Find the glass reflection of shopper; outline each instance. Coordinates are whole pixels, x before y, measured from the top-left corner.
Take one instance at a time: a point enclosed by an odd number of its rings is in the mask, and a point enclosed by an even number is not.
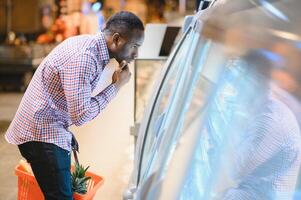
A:
[[[252,95],[246,99],[249,103],[244,102],[244,109],[249,110],[249,114],[247,118],[247,128],[239,134],[240,138],[236,145],[232,145],[234,149],[232,154],[235,158],[233,164],[232,175],[236,180],[237,186],[227,190],[227,191],[222,199],[227,200],[235,200],[239,199],[246,200],[260,200],[291,199],[295,189],[297,179],[301,161],[301,146],[300,129],[296,117],[286,104],[283,103],[272,94],[269,81],[271,63],[263,56],[267,52],[255,51],[250,53],[243,59],[247,62],[246,75],[246,82],[248,88],[252,87]],[[246,96],[246,92],[237,90],[239,97]]]
[[[77,143],[71,132],[67,129],[72,125],[79,126],[95,118],[108,104],[114,97],[120,88],[128,82],[131,76],[127,64],[133,60],[137,55],[138,49],[144,39],[144,26],[140,19],[135,15],[129,12],[122,11],[112,16],[106,23],[104,30],[94,35],[85,35],[72,37],[67,39],[55,48],[42,62],[38,68],[23,98],[16,114],[6,134],[7,142],[18,145],[21,154],[31,165],[32,169],[46,200],[61,199],[72,199],[73,193],[71,187],[70,160],[70,154],[71,148],[76,148]],[[115,58],[119,63],[119,67],[114,73],[112,77],[112,83],[93,98],[91,94],[98,82],[106,65],[111,58]]]

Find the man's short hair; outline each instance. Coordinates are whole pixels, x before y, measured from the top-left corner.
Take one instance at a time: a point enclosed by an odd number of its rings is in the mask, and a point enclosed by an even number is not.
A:
[[[104,30],[104,32],[115,33],[120,33],[120,34],[125,36],[129,36],[133,31],[138,30],[144,31],[144,27],[142,21],[134,14],[130,12],[126,11],[122,11],[112,15],[107,21]]]

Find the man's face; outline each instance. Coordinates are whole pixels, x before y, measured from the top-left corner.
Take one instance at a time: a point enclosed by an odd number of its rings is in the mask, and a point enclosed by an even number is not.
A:
[[[124,60],[129,63],[135,59],[138,55],[138,49],[142,44],[144,40],[144,32],[140,30],[136,30],[127,38],[123,38],[125,41],[125,43],[121,46],[119,50],[117,50],[115,55],[115,59],[120,63]]]

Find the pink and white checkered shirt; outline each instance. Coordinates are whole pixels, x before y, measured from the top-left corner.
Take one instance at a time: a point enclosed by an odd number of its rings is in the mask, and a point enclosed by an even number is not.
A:
[[[109,52],[103,34],[101,32],[95,35],[85,35],[77,36],[67,39],[55,48],[42,62],[35,73],[24,95],[16,114],[5,135],[7,142],[18,145],[30,141],[37,141],[51,143],[69,151],[71,150],[71,142],[72,136],[68,128],[74,124],[78,126],[83,124],[95,118],[108,104],[116,94],[116,89],[113,83],[93,98],[91,94],[95,88],[104,68],[109,61]]]

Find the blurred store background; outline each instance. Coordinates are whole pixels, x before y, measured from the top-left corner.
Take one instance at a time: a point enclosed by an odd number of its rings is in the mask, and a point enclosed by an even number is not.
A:
[[[106,19],[113,14],[121,10],[131,11],[139,16],[143,21],[146,27],[145,45],[140,48],[140,55],[136,61],[130,65],[130,69],[135,75],[127,86],[123,88],[115,99],[99,117],[82,127],[71,127],[77,137],[81,146],[80,161],[85,165],[90,166],[90,170],[103,176],[106,181],[97,194],[95,199],[121,199],[123,190],[128,182],[132,168],[134,152],[134,145],[135,125],[138,124],[148,100],[150,97],[151,87],[154,82],[181,33],[180,29],[185,15],[194,13],[198,1],[192,0],[117,0],[111,1],[103,0],[0,0],[0,156],[0,199],[11,200],[17,199],[17,178],[13,171],[21,158],[16,146],[7,144],[3,136],[16,111],[24,93],[36,69],[47,54],[58,44],[69,37],[81,34],[93,34],[102,29]],[[116,63],[111,62],[104,73],[112,73]],[[103,80],[98,89],[108,84],[110,80]]]

